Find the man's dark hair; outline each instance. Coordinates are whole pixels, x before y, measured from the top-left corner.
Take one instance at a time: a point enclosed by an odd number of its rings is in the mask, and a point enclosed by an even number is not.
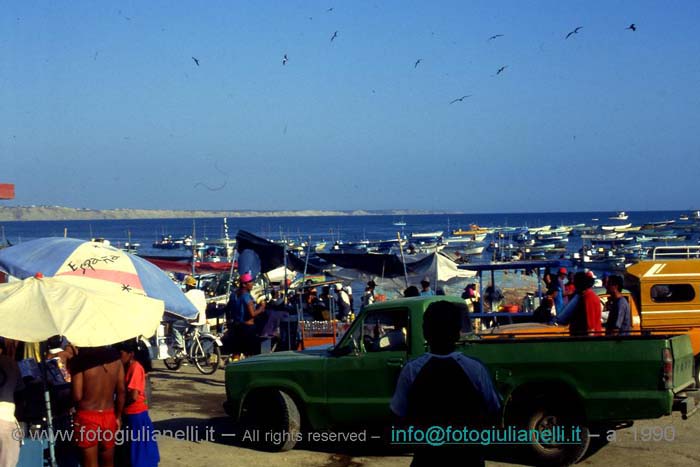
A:
[[[574,283],[576,290],[581,291],[585,290],[592,287],[594,283],[594,279],[585,272],[581,271],[574,274]]]
[[[403,295],[405,297],[415,297],[420,296],[420,292],[416,286],[410,286],[404,290]]]
[[[426,339],[431,347],[438,346],[453,345],[460,337],[460,331],[463,327],[464,316],[467,316],[467,309],[465,304],[445,301],[438,301],[430,304],[427,308],[423,318],[423,332]]]
[[[612,275],[607,278],[607,281],[608,285],[612,285],[617,286],[618,290],[622,291],[623,287],[623,279],[621,276],[617,275]]]

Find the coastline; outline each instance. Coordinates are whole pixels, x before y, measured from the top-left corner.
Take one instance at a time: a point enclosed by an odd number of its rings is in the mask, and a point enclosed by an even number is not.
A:
[[[460,212],[398,209],[392,210],[278,210],[274,211],[256,210],[183,210],[139,209],[97,209],[75,208],[56,206],[0,206],[0,221],[44,221],[67,220],[102,220],[145,219],[210,218],[222,217],[235,218],[260,217],[292,217],[337,216],[355,216],[392,215],[397,216],[435,214],[463,214]]]

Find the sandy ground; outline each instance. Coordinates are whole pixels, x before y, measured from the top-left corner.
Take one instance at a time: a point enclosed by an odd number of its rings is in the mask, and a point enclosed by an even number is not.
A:
[[[352,466],[408,466],[412,460],[410,454],[382,451],[365,447],[347,447],[309,446],[282,453],[265,453],[241,447],[238,441],[229,435],[233,433],[233,426],[221,407],[225,398],[224,372],[220,370],[214,375],[204,376],[191,366],[185,366],[177,372],[168,371],[160,362],[155,362],[155,369],[152,374],[153,392],[153,404],[150,413],[157,430],[173,430],[173,436],[183,437],[187,431],[190,441],[167,436],[159,437],[161,465],[168,466],[205,465],[209,467],[226,466],[268,466],[272,465],[341,467]],[[700,413],[684,422],[678,414],[656,420],[638,422],[632,427],[616,432],[616,439],[585,458],[579,465],[600,466],[620,465],[651,466],[677,466],[700,465]],[[490,453],[487,463],[490,467],[512,465],[500,452]],[[643,441],[656,427],[666,428],[667,441]],[[174,430],[184,430],[179,435]],[[198,441],[191,441],[198,435]]]

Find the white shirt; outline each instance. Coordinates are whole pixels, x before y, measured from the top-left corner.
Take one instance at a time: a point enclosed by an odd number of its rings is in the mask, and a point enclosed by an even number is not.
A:
[[[196,322],[192,323],[193,324],[199,326],[206,324],[206,310],[207,306],[206,297],[204,291],[197,289],[192,289],[184,293],[185,295],[191,302],[199,312]]]

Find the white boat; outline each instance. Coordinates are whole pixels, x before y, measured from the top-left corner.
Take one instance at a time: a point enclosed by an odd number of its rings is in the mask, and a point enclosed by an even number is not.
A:
[[[601,229],[605,231],[622,231],[631,227],[632,227],[632,223],[626,223],[628,224],[618,225],[607,225],[601,226]]]
[[[444,239],[445,242],[449,244],[453,244],[474,243],[483,242],[488,234],[482,233],[478,234],[459,236],[451,236]]]
[[[473,247],[458,251],[463,255],[469,256],[476,255],[480,255],[484,252],[485,246],[479,246],[477,247]]]
[[[620,211],[614,216],[609,217],[610,220],[627,220],[629,216],[628,215],[625,211]]]
[[[442,237],[444,231],[433,231],[431,232],[417,232],[411,233],[411,238],[433,238]]]
[[[694,220],[700,220],[700,210],[693,211],[691,218]]]
[[[400,226],[402,227],[407,225],[403,218],[399,221],[395,221],[391,224],[395,226]]]

